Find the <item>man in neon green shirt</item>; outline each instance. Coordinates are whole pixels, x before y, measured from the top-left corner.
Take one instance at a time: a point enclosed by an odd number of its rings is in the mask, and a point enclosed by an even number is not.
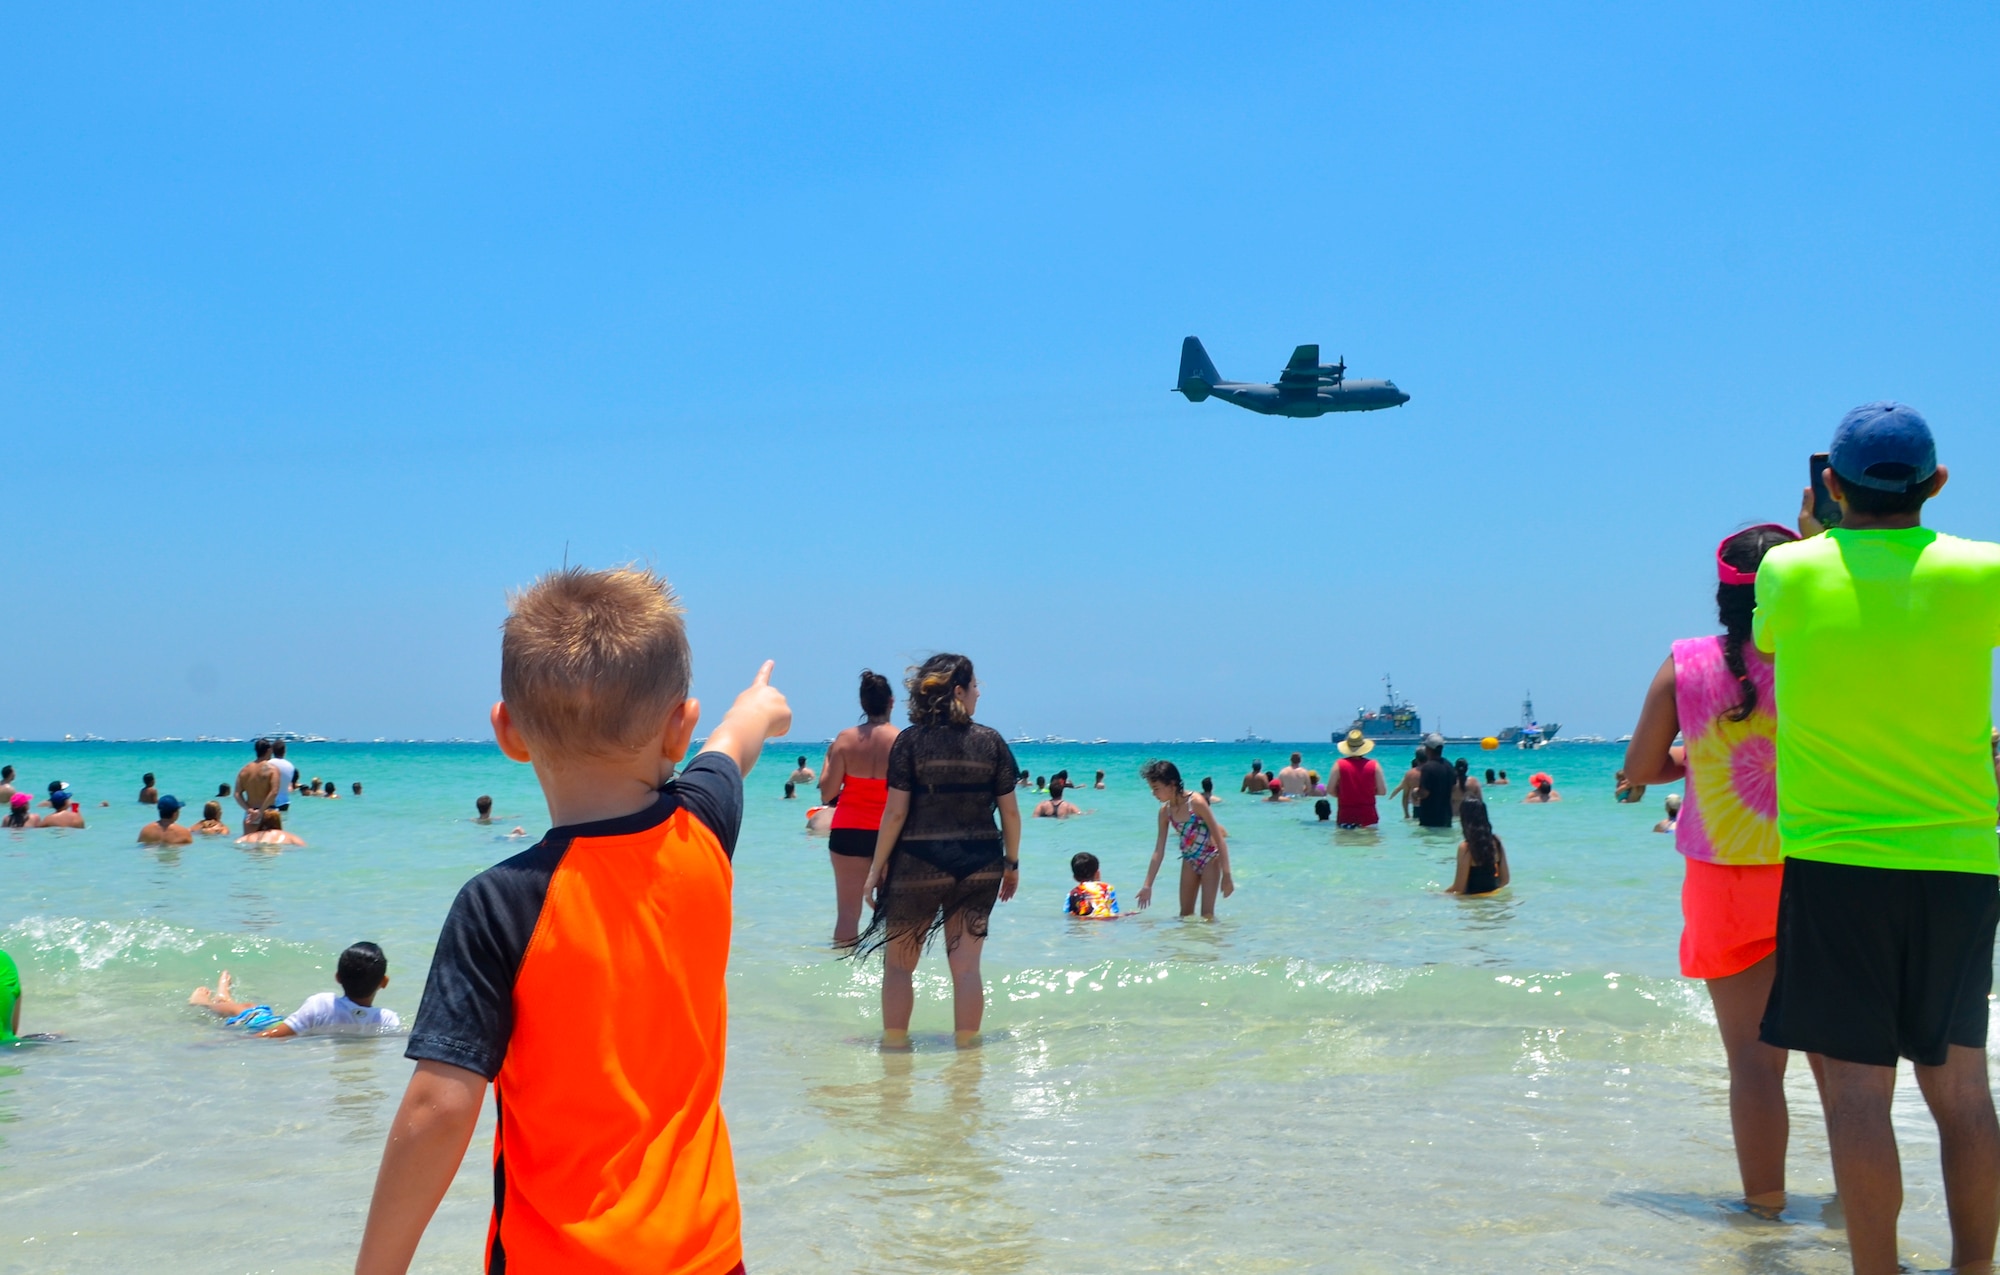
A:
[[[1890,1111],[1899,1058],[1910,1057],[1939,1133],[1956,1270],[1990,1271],[2000,1219],[2000,1135],[1988,1082],[1986,1040],[1996,920],[2000,921],[2000,849],[1994,832],[1995,776],[1990,756],[1993,650],[2000,645],[2000,545],[1958,539],[1921,527],[1921,508],[1948,478],[1923,417],[1901,404],[1875,403],[1851,411],[1837,429],[1825,480],[1843,515],[1835,529],[1768,552],[1757,575],[1756,644],[1776,658],[1778,830],[1786,859],[1778,924],[1777,968],[1760,1035],[1766,1044],[1816,1055],[1835,1175],[1856,1273],[1898,1271],[1896,1228],[1903,1188]]]

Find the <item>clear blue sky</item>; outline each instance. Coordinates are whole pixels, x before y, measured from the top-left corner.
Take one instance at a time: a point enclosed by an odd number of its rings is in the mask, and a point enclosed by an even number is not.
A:
[[[1568,730],[1624,731],[1669,640],[1712,625],[1711,545],[1742,522],[1790,516],[1808,455],[1851,404],[1898,396],[1928,413],[1955,479],[1931,520],[1958,533],[2000,539],[2000,13],[1989,6],[1684,6],[870,5],[315,7],[17,7],[0,42],[0,408],[11,445],[0,535],[8,576],[0,736],[245,733],[275,724],[338,735],[478,735],[494,693],[504,591],[561,562],[653,561],[689,603],[699,691],[716,711],[766,655],[813,737],[851,721],[854,672],[956,647],[979,661],[990,722],[1039,734],[1323,738],[1393,674],[1433,721],[1468,732],[1511,722],[1523,688]],[[1285,422],[1167,394],[1184,335],[1200,334],[1225,375],[1267,380],[1304,340],[1415,395],[1391,413]]]

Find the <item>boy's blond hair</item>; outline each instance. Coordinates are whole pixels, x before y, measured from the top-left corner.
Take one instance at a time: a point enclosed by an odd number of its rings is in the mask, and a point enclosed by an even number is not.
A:
[[[501,693],[517,726],[533,747],[559,754],[593,756],[642,748],[660,730],[669,711],[689,694],[692,657],[679,604],[667,582],[650,569],[632,566],[602,571],[573,567],[550,573],[510,598],[510,613],[503,625]]]

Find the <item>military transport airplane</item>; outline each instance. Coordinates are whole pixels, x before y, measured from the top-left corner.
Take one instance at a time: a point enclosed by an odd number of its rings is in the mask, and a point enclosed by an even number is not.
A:
[[[1320,364],[1318,344],[1298,345],[1276,383],[1234,383],[1222,379],[1197,337],[1189,336],[1184,340],[1178,383],[1174,388],[1192,402],[1200,402],[1212,395],[1258,413],[1313,418],[1329,412],[1364,411],[1400,406],[1411,398],[1388,380],[1347,380],[1344,357],[1334,365]]]

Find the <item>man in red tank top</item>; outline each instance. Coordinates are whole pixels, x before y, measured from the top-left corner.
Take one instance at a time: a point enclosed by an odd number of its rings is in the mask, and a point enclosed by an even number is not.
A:
[[[1341,758],[1335,765],[1334,793],[1337,799],[1336,823],[1345,830],[1378,825],[1377,798],[1387,794],[1386,778],[1380,764],[1366,756],[1374,747],[1374,741],[1366,738],[1360,728],[1353,728],[1338,746]]]

